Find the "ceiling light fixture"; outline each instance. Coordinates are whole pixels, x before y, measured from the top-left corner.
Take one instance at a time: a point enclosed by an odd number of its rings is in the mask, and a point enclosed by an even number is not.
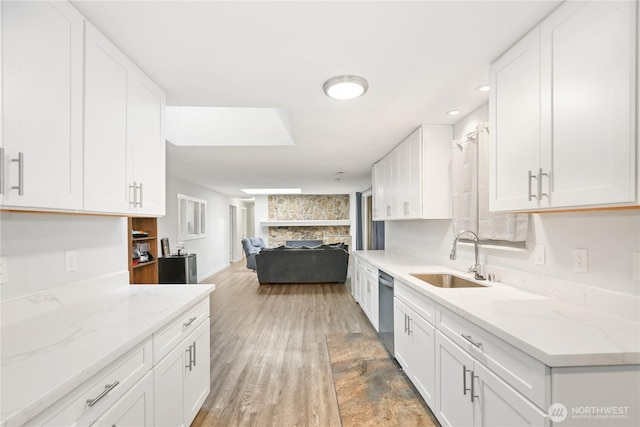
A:
[[[339,100],[350,100],[364,95],[368,89],[368,84],[367,80],[359,76],[349,75],[340,75],[332,78],[326,81],[323,86],[323,90],[328,97]]]
[[[448,115],[455,116],[460,114],[460,110],[451,110],[447,112]]]
[[[258,188],[254,189],[241,189],[244,193],[252,195],[272,195],[295,194],[301,194],[301,188]]]
[[[490,86],[488,85],[483,85],[476,87],[476,90],[480,92],[488,92],[490,90]]]

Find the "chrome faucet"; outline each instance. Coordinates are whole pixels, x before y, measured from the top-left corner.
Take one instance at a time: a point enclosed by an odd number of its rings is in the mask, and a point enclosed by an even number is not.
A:
[[[485,280],[485,278],[481,273],[481,267],[479,263],[479,239],[477,235],[473,232],[469,230],[464,230],[456,234],[454,238],[453,245],[450,255],[450,260],[455,260],[457,256],[457,244],[459,240],[463,234],[470,234],[473,238],[475,257],[475,261],[474,265],[470,266],[468,270],[469,273],[474,273],[474,278],[477,280]]]

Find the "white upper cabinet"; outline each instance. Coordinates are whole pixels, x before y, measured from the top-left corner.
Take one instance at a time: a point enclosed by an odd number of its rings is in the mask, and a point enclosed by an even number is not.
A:
[[[122,52],[88,23],[86,29],[85,98],[85,211],[145,215],[165,215],[165,163],[164,118],[165,97],[163,92],[132,63],[126,58]],[[106,175],[114,178],[105,180]]]
[[[4,147],[3,169],[5,173],[3,206],[45,209],[77,210],[82,208],[82,113],[83,49],[82,43],[83,17],[67,2],[2,2],[3,133]]]
[[[449,168],[451,153],[452,128],[448,125],[426,125],[416,129],[385,157],[373,166],[373,186],[374,220],[423,219],[445,219],[451,217],[451,203],[449,193]]]
[[[636,129],[636,2],[601,2],[566,2],[492,65],[490,72],[492,91],[490,99],[491,145],[490,204],[492,211],[529,210],[626,205],[636,204],[636,162],[637,156]]]
[[[129,134],[128,141],[131,152],[131,168],[130,175],[132,179],[130,183],[134,192],[137,191],[134,201],[136,214],[165,215],[165,146],[164,132],[165,96],[161,89],[143,74],[139,72],[134,74],[129,82]]]
[[[539,28],[535,28],[497,61],[491,66],[490,114],[491,118],[490,133],[491,142],[490,147],[490,198],[492,210],[505,210],[537,207],[537,200],[529,196],[531,192],[529,186],[534,184],[528,174],[537,174],[540,163],[540,79]]]
[[[87,23],[85,37],[85,97],[84,162],[85,166],[84,179],[84,209],[90,211],[116,213],[129,211],[129,198],[127,169],[127,82],[130,72],[129,62],[119,50],[92,26]]]

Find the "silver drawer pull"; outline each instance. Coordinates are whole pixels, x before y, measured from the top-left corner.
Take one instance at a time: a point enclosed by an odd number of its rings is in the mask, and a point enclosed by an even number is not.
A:
[[[95,398],[93,399],[88,399],[86,402],[90,408],[96,404],[102,399],[112,390],[118,385],[119,385],[119,381],[116,381],[112,384],[105,385],[105,388],[103,392]]]
[[[184,327],[189,327],[197,318],[198,317],[193,317],[191,318],[190,318],[188,322],[184,323],[183,324]]]
[[[474,341],[470,335],[467,335],[461,334],[462,337],[468,341],[477,348],[479,348],[483,345],[481,344],[483,343]]]

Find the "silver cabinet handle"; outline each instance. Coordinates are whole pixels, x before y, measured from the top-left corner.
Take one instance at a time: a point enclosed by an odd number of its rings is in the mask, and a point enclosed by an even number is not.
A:
[[[471,391],[471,389],[467,388],[466,379],[466,373],[468,372],[472,372],[471,370],[467,370],[466,366],[463,365],[463,395],[466,395],[467,391]]]
[[[391,206],[388,205],[387,208],[387,216],[390,216],[391,214]]]
[[[137,205],[137,184],[134,180],[133,185],[129,185],[130,195],[130,200],[129,205],[131,205],[134,207],[138,206]],[[131,190],[133,190],[133,194],[131,196]]]
[[[143,206],[143,185],[141,182],[138,187],[139,191],[139,198],[138,205],[141,209]]]
[[[188,364],[185,364],[185,368],[188,368],[190,372],[191,370],[192,372],[192,356],[191,351],[192,353],[192,348],[190,345],[189,348],[184,352],[187,353],[188,351],[189,355],[187,361],[188,359]]]
[[[194,340],[193,346],[193,350],[192,354],[193,358],[192,360],[193,366],[197,366],[196,359],[196,343]]]
[[[538,181],[538,177],[537,175],[533,175],[531,170],[529,170],[528,173],[528,201],[532,201],[532,199],[536,199],[539,197],[536,195],[532,194],[532,184],[531,180],[535,178],[537,182]]]
[[[189,327],[197,318],[198,317],[194,317],[190,318],[186,323],[183,323],[184,328],[185,327]]]
[[[5,180],[5,151],[3,147],[0,147],[0,194],[4,194]]]
[[[479,377],[474,375],[474,371],[470,371],[471,373],[471,379],[470,398],[472,403],[474,402],[474,398],[479,398],[479,396],[475,395],[475,390],[474,383],[475,383],[474,379]]]
[[[412,320],[408,315],[408,335],[410,336],[412,332],[411,328],[411,324]]]
[[[548,197],[548,193],[543,193],[542,190],[542,177],[547,176],[545,177],[550,177],[549,173],[544,173],[542,169],[543,168],[540,168],[538,173],[537,180],[538,192],[537,190],[538,196],[538,200],[541,200],[542,197]]]
[[[10,187],[13,190],[18,190],[18,195],[22,196],[24,191],[24,153],[20,152],[18,154],[18,158],[12,159],[11,160],[12,163],[18,163],[18,185]]]
[[[404,318],[404,323],[405,321],[404,328],[404,332],[407,333],[408,331],[408,317],[405,313]]]
[[[98,403],[101,399],[102,399],[112,390],[118,385],[119,385],[119,381],[115,381],[115,382],[111,384],[105,385],[105,388],[102,393],[95,398],[93,399],[88,399],[86,402],[89,407],[91,407]]]
[[[483,345],[481,344],[483,343],[474,341],[470,335],[467,335],[461,334],[462,337],[468,341],[477,348],[479,348]]]

